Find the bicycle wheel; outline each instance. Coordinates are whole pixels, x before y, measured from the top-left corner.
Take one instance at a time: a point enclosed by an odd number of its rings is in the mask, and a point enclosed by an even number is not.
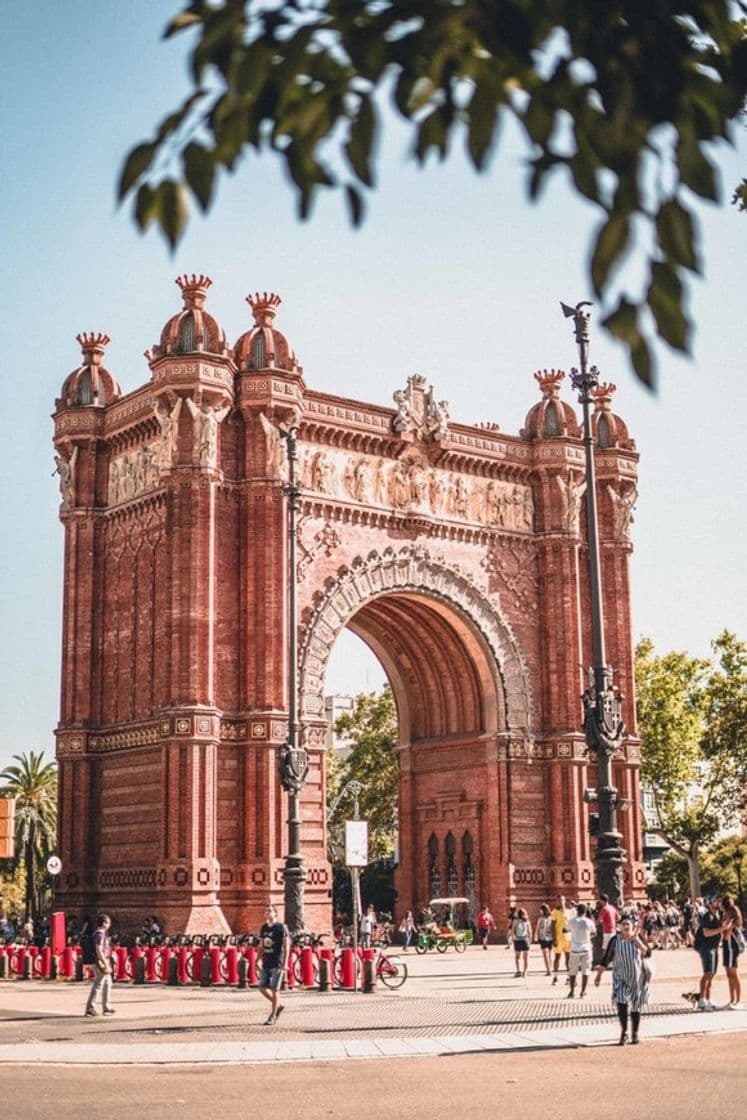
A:
[[[436,944],[436,948],[439,953],[445,953],[449,946],[449,942],[445,940],[439,940]]]
[[[419,940],[415,942],[414,946],[416,954],[422,955],[426,953],[428,949],[428,944]]]
[[[456,938],[454,941],[454,947],[457,953],[461,953],[465,952],[466,948],[466,940],[462,938]]]
[[[401,987],[407,979],[408,973],[407,965],[403,962],[395,958],[390,958],[383,955],[379,959],[379,963],[377,967],[377,976],[385,986],[393,990]]]

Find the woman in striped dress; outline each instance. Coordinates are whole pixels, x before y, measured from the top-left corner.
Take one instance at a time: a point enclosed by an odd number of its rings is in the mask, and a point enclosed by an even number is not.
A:
[[[628,1022],[630,1017],[632,1031],[631,1042],[637,1045],[641,1010],[648,1001],[648,986],[651,973],[643,958],[650,955],[650,948],[637,933],[635,925],[629,917],[624,917],[621,922],[615,935],[610,942],[600,964],[596,969],[595,986],[599,986],[603,970],[612,962],[612,997],[615,1004],[621,1028],[620,1046],[627,1042]]]

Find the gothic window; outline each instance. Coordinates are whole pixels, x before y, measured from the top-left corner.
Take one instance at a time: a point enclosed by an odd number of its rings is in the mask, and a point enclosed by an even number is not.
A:
[[[179,327],[178,335],[177,350],[182,353],[190,353],[196,351],[196,338],[194,317],[192,313],[188,312],[181,320]]]
[[[468,913],[470,922],[474,922],[476,911],[476,878],[473,860],[473,842],[470,832],[468,831],[463,834],[462,843],[464,893],[468,900]]]
[[[602,449],[608,448],[612,445],[612,441],[609,422],[607,416],[602,415],[599,419],[597,431],[598,441],[598,446]]]
[[[82,375],[79,382],[79,405],[89,405],[93,403],[92,382],[90,371],[86,370]]]
[[[439,862],[439,843],[435,834],[431,834],[428,844],[429,889],[430,893],[430,897],[438,897],[441,892],[441,878]]]
[[[450,831],[446,836],[445,844],[447,864],[447,889],[449,895],[454,896],[458,894],[458,871],[455,857],[456,847],[456,843],[453,835]]]
[[[252,369],[261,369],[265,368],[265,340],[263,332],[259,330],[252,343],[249,367]]]
[[[547,438],[560,435],[559,419],[556,405],[552,402],[547,405],[544,420],[544,434]]]

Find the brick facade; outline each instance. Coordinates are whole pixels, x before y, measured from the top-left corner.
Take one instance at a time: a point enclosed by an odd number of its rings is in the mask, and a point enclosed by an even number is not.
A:
[[[359,634],[382,660],[396,697],[400,735],[400,860],[396,880],[399,908],[420,907],[432,893],[469,893],[501,915],[512,898],[532,908],[556,893],[590,899],[595,885],[583,790],[594,783],[580,729],[581,666],[591,663],[582,485],[583,455],[577,417],[560,398],[561,373],[536,374],[542,395],[519,436],[455,423],[419,376],[395,393],[395,410],[311,391],[287,341],[274,326],[277,296],[251,296],[254,324],[231,349],[216,321],[204,310],[209,278],[180,277],[185,304],[147,354],[150,382],[124,397],[103,364],[106,335],[80,335],[84,363],[67,377],[54,416],[65,540],[61,711],[56,743],[60,774],[59,849],[63,865],[58,903],[79,912],[110,908],[124,927],[156,911],[170,930],[197,932],[255,928],[268,897],[281,901],[287,806],[278,779],[278,755],[287,727],[285,458],[278,426],[298,421],[302,497],[299,528],[299,675],[301,718],[312,765],[301,797],[308,927],[328,927],[331,874],[325,857],[324,676],[330,649],[345,626]],[[607,642],[624,693],[628,735],[616,767],[616,783],[632,805],[622,817],[628,894],[644,890],[628,573],[637,455],[622,421],[611,412],[612,386],[602,386],[595,413]]]

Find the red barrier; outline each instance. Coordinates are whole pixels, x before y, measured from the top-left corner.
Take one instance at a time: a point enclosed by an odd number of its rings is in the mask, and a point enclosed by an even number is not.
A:
[[[344,947],[341,952],[340,983],[340,987],[344,989],[352,989],[355,985],[355,969],[356,963],[353,949],[349,947]]]
[[[159,949],[152,947],[148,947],[145,951],[145,980],[149,983],[156,982],[159,978],[157,971],[157,965],[160,953]]]
[[[310,946],[304,946],[301,951],[301,985],[307,988],[313,987],[315,983],[314,952]]]
[[[67,943],[66,928],[66,920],[64,911],[57,911],[52,913],[50,924],[50,943],[52,951],[57,956],[61,955]]]
[[[155,979],[160,982],[167,982],[169,973],[169,961],[175,954],[175,950],[170,947],[162,947],[156,950],[157,954],[155,964]]]
[[[296,986],[295,971],[295,955],[293,951],[291,951],[288,957],[286,969],[286,977],[285,984],[287,989],[292,989]]]
[[[128,977],[133,980],[135,979],[136,971],[136,962],[145,956],[143,949],[139,946],[135,946],[128,956],[126,965]]]
[[[222,951],[219,947],[212,946],[209,951],[211,966],[211,982],[213,985],[220,984],[223,979],[221,964],[222,962]]]
[[[181,946],[177,952],[177,985],[183,985],[188,984],[190,979],[189,970],[189,962],[190,952],[186,946]]]
[[[191,951],[187,965],[187,972],[189,980],[199,983],[201,978],[201,970],[202,962],[205,952],[203,946],[198,946]]]
[[[225,977],[227,984],[234,986],[238,985],[239,980],[238,965],[239,954],[238,950],[235,946],[231,946],[226,949],[225,956]]]
[[[51,975],[52,963],[52,952],[50,947],[45,946],[34,955],[33,960],[33,975],[38,978],[49,979]]]
[[[131,976],[128,967],[128,958],[129,954],[127,948],[120,946],[116,946],[113,950],[113,977],[116,982],[127,981]]]
[[[11,975],[23,976],[25,968],[25,963],[28,956],[28,949],[25,945],[11,951],[9,964]]]
[[[63,979],[74,980],[75,968],[75,954],[72,946],[66,945],[62,950],[59,958],[58,971],[58,976]]]

